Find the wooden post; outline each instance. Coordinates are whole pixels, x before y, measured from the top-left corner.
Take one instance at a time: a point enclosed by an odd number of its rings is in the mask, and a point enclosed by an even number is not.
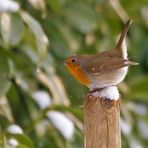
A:
[[[84,148],[121,148],[121,141],[120,122],[120,103],[119,98],[112,98],[113,97],[119,97],[119,94],[112,95],[112,92],[106,91],[108,92],[106,92],[102,90],[96,90],[98,91],[89,92],[85,95],[84,100]],[[115,99],[114,100],[110,100],[109,96],[111,99]],[[117,93],[119,92],[114,92]]]

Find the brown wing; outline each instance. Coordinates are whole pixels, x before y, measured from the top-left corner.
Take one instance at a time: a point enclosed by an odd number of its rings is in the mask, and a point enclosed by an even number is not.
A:
[[[86,64],[84,69],[88,72],[90,73],[97,74],[103,72],[107,72],[107,71],[116,69],[131,65],[135,65],[136,64],[128,60],[122,58],[114,57],[104,57],[102,58],[94,59],[90,61],[87,65]]]

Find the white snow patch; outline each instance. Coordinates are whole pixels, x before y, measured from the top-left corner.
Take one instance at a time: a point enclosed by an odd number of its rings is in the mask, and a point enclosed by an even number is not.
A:
[[[74,133],[74,125],[72,121],[62,113],[57,111],[49,111],[51,112],[47,112],[47,115],[48,117],[54,125],[61,133],[66,139],[71,140],[72,140]]]
[[[147,109],[146,105],[143,104],[131,103],[132,102],[128,103],[128,108],[140,115],[142,115],[142,116],[147,114],[148,112],[148,107]]]
[[[118,88],[115,86],[111,86],[104,88],[101,90],[97,91],[91,94],[94,96],[103,98],[111,100],[118,100],[120,95],[119,94]]]
[[[37,103],[41,109],[44,109],[50,106],[51,104],[51,99],[49,95],[46,91],[37,91],[32,94],[32,95],[34,99]]]
[[[139,139],[133,139],[132,141],[132,138],[129,142],[130,144],[130,148],[143,148],[143,147],[139,141],[137,140]]]
[[[15,12],[19,10],[20,8],[19,4],[17,2],[10,0],[0,0],[0,13],[6,12],[10,11],[8,12]]]
[[[121,119],[120,122],[121,120],[120,124],[121,122],[120,126],[121,124],[121,128],[122,132],[126,135],[129,135],[131,132],[132,128],[130,123],[125,120]]]
[[[23,131],[21,127],[15,124],[10,125],[7,129],[7,131],[13,134],[23,134]]]
[[[14,147],[18,146],[18,144],[19,144],[17,140],[13,138],[12,138],[8,140],[8,145],[12,148],[16,148]]]
[[[148,139],[148,124],[144,123],[146,122],[140,121],[138,123],[139,131],[140,131],[142,136],[147,139]]]

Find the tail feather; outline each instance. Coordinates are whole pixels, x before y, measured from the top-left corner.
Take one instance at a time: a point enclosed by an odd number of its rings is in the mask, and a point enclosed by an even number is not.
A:
[[[134,62],[127,60],[129,61],[127,61],[129,65],[139,65],[139,63]]]
[[[121,49],[124,41],[126,37],[130,26],[132,22],[132,20],[128,20],[127,23],[126,23],[122,33],[116,46],[117,49]]]

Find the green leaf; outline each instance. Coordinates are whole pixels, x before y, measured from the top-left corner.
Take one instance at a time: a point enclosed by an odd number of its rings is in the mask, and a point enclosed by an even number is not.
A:
[[[39,22],[28,13],[23,11],[22,10],[21,15],[23,19],[29,27],[30,29],[34,34],[36,39],[36,43],[38,48],[38,53],[41,59],[45,58],[45,57],[47,53],[47,47],[49,43],[48,39],[41,26]]]
[[[17,45],[20,41],[22,38],[24,31],[24,25],[22,20],[20,16],[16,15],[12,14],[14,15],[11,15],[11,29],[10,40],[10,44],[13,45]]]
[[[9,124],[9,122],[7,118],[1,115],[0,116],[0,127],[3,129],[7,128]]]
[[[6,54],[5,53],[2,48],[1,50],[0,48],[0,57],[1,55],[0,60],[0,96],[4,95],[6,93],[10,86],[10,81],[8,80],[9,72],[10,74],[9,70],[9,66]]]
[[[63,9],[62,11],[62,7],[59,0],[53,0],[55,1],[51,0],[48,0],[47,2],[50,6],[52,10],[58,13],[62,13]]]
[[[55,25],[57,28],[59,32],[59,34],[60,32],[63,38],[67,43],[69,45],[70,49],[74,51],[78,49],[79,47],[79,41],[78,36],[76,39],[74,32],[66,25],[65,24],[58,21],[55,21]]]
[[[94,12],[92,8],[87,5],[83,3],[84,4],[80,3],[72,3],[74,4],[69,4],[65,9],[65,13],[66,21],[72,26],[84,33],[86,33],[92,31],[96,28],[96,19],[95,10]]]
[[[127,95],[127,98],[131,98],[135,99],[139,98],[139,99],[144,101],[145,100],[146,102],[148,95],[148,90],[147,92],[148,88],[148,78],[147,77],[143,77],[135,79],[135,81],[132,81],[130,85],[129,83],[130,91]]]
[[[24,31],[24,25],[22,21],[22,20],[19,15],[13,14],[3,14],[1,18],[1,32],[4,46],[7,47],[11,46],[11,45],[13,46],[18,44],[22,38]]]
[[[50,106],[49,110],[57,110],[63,112],[70,112],[71,113],[81,121],[83,121],[83,115],[82,108],[79,107],[69,106],[68,107],[63,105],[56,105],[51,107]],[[45,110],[47,113],[48,110],[49,109]]]

